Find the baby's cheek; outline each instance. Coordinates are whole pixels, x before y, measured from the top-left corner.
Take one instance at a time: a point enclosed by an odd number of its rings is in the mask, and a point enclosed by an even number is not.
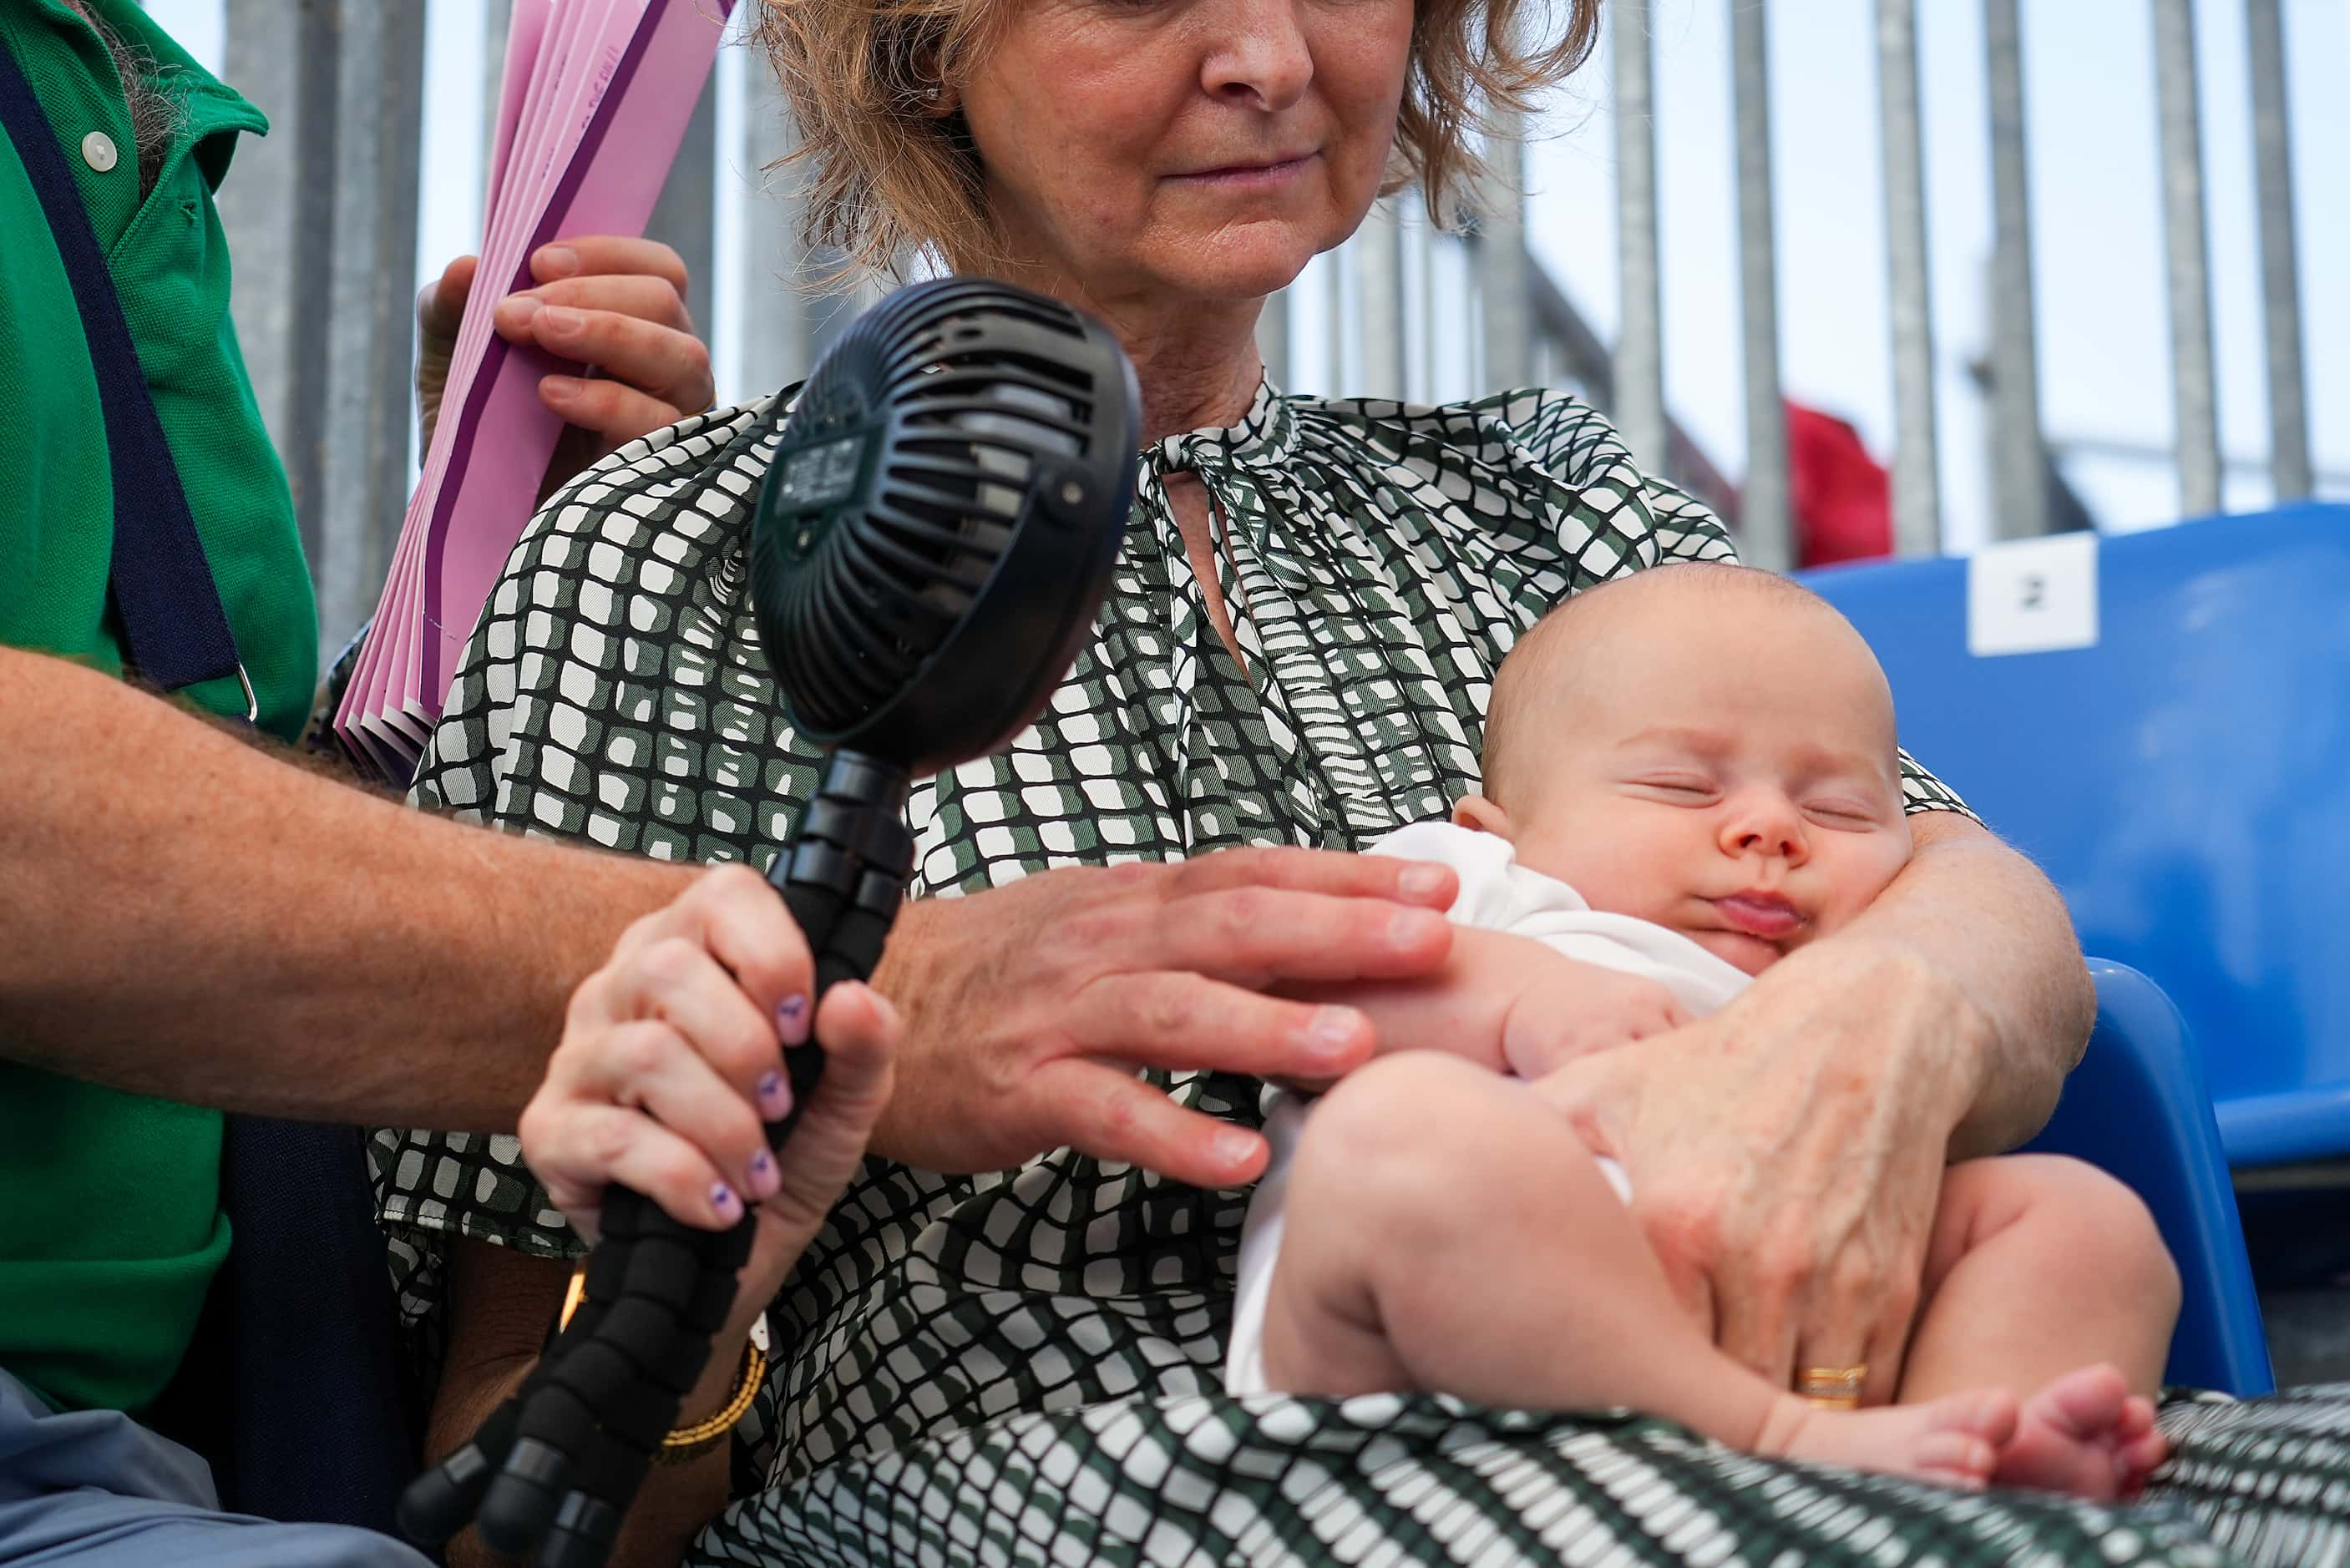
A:
[[[1855,844],[1831,866],[1830,896],[1815,928],[1815,935],[1827,936],[1864,913],[1889,886],[1910,857],[1906,826],[1900,833],[1873,835],[1865,842]]]

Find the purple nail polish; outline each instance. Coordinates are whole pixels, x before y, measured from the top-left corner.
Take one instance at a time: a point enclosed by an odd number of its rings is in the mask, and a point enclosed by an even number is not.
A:
[[[780,1072],[771,1070],[759,1080],[755,1094],[763,1122],[775,1122],[789,1113],[793,1101],[790,1086]]]
[[[775,1018],[779,1037],[785,1046],[795,1046],[806,1043],[809,1033],[807,1000],[805,996],[796,994],[784,1000],[776,1006]]]
[[[730,1216],[735,1211],[738,1201],[732,1189],[723,1182],[713,1185],[711,1195],[711,1202],[722,1217]]]
[[[773,1195],[780,1187],[780,1178],[771,1156],[765,1149],[755,1152],[750,1163],[751,1187],[754,1196],[763,1199]]]

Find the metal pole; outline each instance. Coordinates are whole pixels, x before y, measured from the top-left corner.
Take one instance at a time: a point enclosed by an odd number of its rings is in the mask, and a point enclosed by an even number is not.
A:
[[[484,31],[481,60],[483,109],[481,157],[484,171],[484,191],[486,195],[488,165],[494,148],[499,106],[503,89],[504,60],[512,21],[512,0],[482,0]]]
[[[1266,379],[1276,389],[1286,389],[1290,382],[1289,348],[1290,321],[1289,296],[1287,289],[1275,292],[1265,299],[1256,324],[1255,337]]]
[[[1414,201],[1405,209],[1406,223],[1402,238],[1410,248],[1417,282],[1416,298],[1408,298],[1407,307],[1417,322],[1418,356],[1407,381],[1409,399],[1430,405],[1437,402],[1439,315],[1435,302],[1436,231],[1434,218],[1421,201]]]
[[[796,130],[785,100],[763,58],[747,51],[726,51],[719,59],[723,69],[738,52],[749,75],[743,124],[745,174],[754,186],[744,198],[743,241],[747,252],[743,267],[742,343],[746,396],[762,396],[804,379],[848,307],[846,293],[818,293],[817,280],[839,260],[836,252],[813,252],[803,246],[800,230],[805,214],[796,167],[776,167],[796,147]]]
[[[1985,0],[1985,30],[1994,218],[1991,312],[1994,496],[1993,537],[2033,537],[2047,532],[2048,506],[2045,452],[2039,421],[2036,336],[2020,36],[2016,0]]]
[[[1481,320],[1481,348],[1474,390],[1479,393],[1518,389],[1530,384],[1532,325],[1528,296],[1528,257],[1525,250],[1523,128],[1516,115],[1496,116],[1485,151],[1487,173],[1475,226],[1471,254]]]
[[[2184,516],[2205,515],[2220,510],[2220,490],[2204,195],[2201,167],[2193,0],[2153,0],[2160,149],[2162,163],[2168,291],[2180,502]]]
[[[2314,493],[2314,477],[2307,421],[2297,269],[2292,150],[2282,25],[2278,0],[2247,0],[2249,47],[2273,484],[2279,501],[2303,498]]]
[[[1328,253],[1326,337],[1328,359],[1327,382],[1323,389],[1326,396],[1339,397],[1352,394],[1358,385],[1350,374],[1349,358],[1355,340],[1349,327],[1349,311],[1358,299],[1360,285],[1356,262],[1357,238],[1353,238]]]
[[[1362,304],[1363,395],[1401,401],[1405,398],[1404,311],[1400,252],[1402,237],[1396,197],[1380,199],[1355,237]]]
[[[1748,465],[1742,503],[1741,554],[1750,564],[1771,570],[1786,570],[1794,564],[1789,491],[1784,409],[1782,399],[1777,323],[1768,77],[1767,0],[1730,0],[1738,194],[1742,316]]]
[[[1614,358],[1614,400],[1610,411],[1618,433],[1636,462],[1653,474],[1667,475],[1669,444],[1664,393],[1652,58],[1648,0],[1616,0],[1610,35],[1614,76],[1620,329]]]
[[[1877,11],[1896,431],[1892,479],[1896,552],[1904,556],[1931,556],[1940,551],[1934,356],[1915,28],[1915,0],[1878,0]]]
[[[424,0],[384,0],[377,5],[342,8],[338,120],[347,132],[336,138],[328,313],[316,331],[323,339],[327,391],[318,462],[322,494],[313,568],[317,579],[322,658],[335,654],[375,607],[397,540],[411,484],[409,467],[426,20]]]
[[[288,478],[305,549],[316,560],[323,545],[322,457],[327,380],[327,340],[318,325],[328,319],[332,224],[336,154],[338,65],[342,35],[340,8],[311,0],[226,0],[225,77],[269,116],[274,133],[240,147],[234,177],[223,186],[218,205],[236,258],[232,303],[233,316],[257,404]]]
[[[707,334],[715,327],[715,135],[716,84],[714,73],[705,83],[688,122],[681,145],[647,224],[646,236],[669,244],[681,257],[689,280],[689,306],[699,327]]]

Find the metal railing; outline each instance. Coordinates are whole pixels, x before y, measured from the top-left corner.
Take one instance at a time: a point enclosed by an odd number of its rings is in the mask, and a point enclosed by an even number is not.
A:
[[[1766,0],[1677,0],[1687,6],[1726,5],[1730,23],[1746,472],[1734,485],[1671,416],[1665,395],[1652,19],[1663,0],[1610,0],[1619,332],[1605,343],[1528,248],[1521,147],[1505,133],[1493,146],[1482,216],[1460,235],[1434,233],[1409,194],[1382,202],[1365,229],[1271,304],[1258,336],[1276,381],[1375,395],[1435,400],[1523,383],[1573,383],[1612,413],[1634,454],[1736,518],[1751,558],[1781,566],[1794,558],[1780,369],[1767,61],[1776,9]],[[373,607],[411,479],[411,360],[423,121],[428,0],[330,5],[307,0],[225,0],[225,74],[272,116],[274,134],[241,151],[221,201],[236,251],[236,316],[260,405],[285,456],[318,582],[325,639],[336,644]],[[758,189],[759,171],[789,151],[792,130],[758,59],[726,48],[651,226],[682,254],[697,281],[696,313],[733,375],[722,396],[768,390],[798,378],[864,299],[806,293],[792,283],[832,259],[802,254],[789,197]],[[2019,0],[1981,0],[1988,90],[1982,116],[1992,187],[1991,315],[1987,367],[1995,536],[2035,534],[2050,526],[2051,457],[2087,448],[2049,437],[2041,421]],[[1905,554],[1941,548],[1940,474],[1915,0],[1874,0],[1889,323],[1896,542]],[[2220,452],[2192,0],[2147,0],[2153,23],[2180,513],[2217,510],[2224,463]],[[2249,54],[2272,483],[2281,500],[2310,493],[2314,474],[2306,403],[2280,0],[2242,0]],[[507,0],[443,0],[432,26],[478,26],[484,94],[494,97]],[[712,300],[709,283],[725,272],[742,280],[726,305]]]

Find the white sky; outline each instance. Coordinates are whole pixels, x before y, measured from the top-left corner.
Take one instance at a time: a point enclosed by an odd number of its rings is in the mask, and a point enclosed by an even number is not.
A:
[[[2022,8],[2043,418],[2051,435],[2167,444],[2171,427],[2148,0],[2025,0]],[[1783,368],[1790,395],[1852,419],[1881,456],[1891,438],[1872,0],[1780,0],[1770,11]],[[1742,468],[1726,0],[1653,0],[1668,400],[1726,471]],[[1964,367],[1984,348],[1990,199],[1980,6],[1966,0],[1925,0],[1918,5],[1947,545],[1964,550],[1985,534],[1985,421]],[[2283,0],[2293,127],[2309,414],[2318,468],[2350,476],[2350,206],[2340,184],[2350,153],[2350,6],[2342,0]],[[2231,508],[2265,504],[2267,433],[2241,0],[2197,0],[2222,450],[2249,462],[2229,483]],[[1612,135],[1605,52],[1557,98],[1527,161],[1533,245],[1605,337],[1617,322]],[[471,246],[478,229],[482,0],[431,0],[421,257],[432,266]],[[2175,479],[2166,464],[2083,459],[2070,472],[2108,528],[2144,527],[2176,517]],[[722,397],[744,392],[729,373],[741,359],[725,335],[750,269],[738,253],[739,205],[722,203],[714,322]],[[222,0],[148,0],[148,8],[208,67],[222,58]],[[722,72],[720,184],[741,188],[742,77]]]

